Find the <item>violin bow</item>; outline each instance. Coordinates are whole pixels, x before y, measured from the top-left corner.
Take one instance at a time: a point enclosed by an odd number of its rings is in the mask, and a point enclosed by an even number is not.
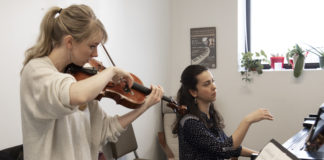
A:
[[[102,46],[104,50],[111,62],[113,66],[116,66],[112,59],[105,46],[101,43]]]

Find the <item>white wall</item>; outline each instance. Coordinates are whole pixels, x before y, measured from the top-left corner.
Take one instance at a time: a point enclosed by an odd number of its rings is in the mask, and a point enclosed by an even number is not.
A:
[[[20,79],[19,74],[24,57],[24,51],[35,42],[39,32],[39,26],[41,19],[49,7],[56,5],[64,8],[74,3],[84,3],[92,7],[97,15],[105,25],[109,35],[109,40],[106,45],[116,65],[135,74],[143,81],[144,85],[149,87],[151,83],[163,85],[168,95],[168,80],[167,82],[168,59],[170,56],[170,6],[169,1],[151,0],[86,0],[63,1],[57,0],[31,0],[27,1],[9,0],[1,0],[0,20],[2,20],[0,33],[1,37],[0,40],[2,60],[0,66],[3,70],[0,87],[1,100],[2,104],[0,108],[0,149],[2,149],[23,143],[22,141],[19,93],[19,85]],[[157,141],[157,132],[161,130],[161,123],[160,106],[157,104],[146,112],[133,123],[134,128],[139,147],[138,152],[143,157],[153,159],[157,157],[163,157],[161,150]],[[119,114],[123,114],[131,110],[115,104],[115,102],[109,99],[104,99],[99,103],[112,115]],[[111,66],[101,47],[100,58],[107,67]],[[121,159],[129,159],[134,156],[130,154]]]
[[[134,0],[130,1],[122,0],[95,0],[89,1],[85,0],[64,2],[57,0],[32,0],[28,1],[8,0],[1,0],[0,15],[2,22],[0,44],[2,50],[1,54],[3,59],[0,65],[3,69],[2,78],[0,85],[1,89],[0,126],[0,149],[1,149],[22,143],[19,95],[19,74],[22,64],[24,51],[34,43],[38,34],[39,23],[46,10],[53,5],[65,7],[72,3],[85,3],[93,7],[97,15],[103,22],[109,34],[109,40],[106,46],[117,65],[135,74],[141,78],[146,86],[153,84],[161,84],[165,89],[167,95],[175,95],[179,85],[179,78],[182,71],[190,62],[190,28],[216,26],[217,68],[211,70],[214,74],[218,89],[216,105],[225,118],[226,131],[229,135],[234,131],[242,118],[248,113],[260,107],[266,107],[270,109],[275,117],[275,122],[262,122],[252,126],[243,143],[249,147],[257,149],[261,149],[264,144],[273,137],[282,143],[302,128],[302,120],[310,113],[315,113],[318,107],[324,100],[323,93],[324,85],[321,85],[324,77],[323,70],[304,71],[299,79],[294,78],[291,71],[265,72],[262,76],[254,76],[254,82],[250,84],[243,82],[238,71],[237,56],[238,52],[238,31],[237,0]],[[146,158],[155,159],[163,157],[157,142],[156,133],[161,129],[160,110],[158,105],[149,110],[133,123],[139,146],[138,153]],[[100,103],[111,115],[127,113],[129,109],[115,105],[113,101],[104,98]],[[100,57],[106,66],[110,65],[102,51]],[[129,159],[133,155],[128,155],[125,159]]]
[[[303,72],[300,78],[294,78],[292,71],[287,71],[265,72],[260,76],[255,75],[253,83],[248,84],[241,80],[241,76],[238,70],[237,58],[239,53],[238,42],[238,23],[237,0],[173,0],[171,4],[172,8],[171,22],[172,26],[172,60],[171,67],[175,69],[170,73],[171,81],[171,92],[175,94],[179,87],[180,75],[182,71],[190,62],[190,28],[216,26],[216,46],[217,68],[211,70],[214,75],[218,92],[217,95],[216,105],[225,119],[226,131],[230,136],[236,128],[245,115],[260,107],[268,108],[274,116],[275,120],[271,122],[265,121],[252,125],[244,141],[244,145],[259,150],[273,137],[280,142],[283,143],[290,137],[299,131],[302,127],[303,118],[310,113],[316,113],[318,108],[324,100],[323,86],[324,70],[308,70]]]

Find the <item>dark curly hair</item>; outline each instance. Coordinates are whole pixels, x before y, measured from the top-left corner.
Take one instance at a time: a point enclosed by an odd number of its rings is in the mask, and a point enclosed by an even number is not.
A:
[[[197,90],[197,82],[198,84],[197,76],[203,72],[208,70],[209,69],[204,66],[200,65],[188,65],[182,73],[180,83],[181,81],[181,86],[177,93],[177,100],[179,105],[182,105],[187,106],[187,111],[186,113],[182,115],[178,114],[177,119],[174,126],[173,131],[174,134],[178,133],[178,131],[179,123],[183,116],[187,114],[191,114],[196,116],[197,117],[209,128],[211,126],[208,126],[206,121],[202,118],[201,113],[196,102],[195,103],[195,98],[190,94],[189,90]],[[209,111],[211,116],[213,117],[215,121],[216,127],[223,128],[225,127],[223,122],[223,118],[215,108],[213,103],[211,103]]]

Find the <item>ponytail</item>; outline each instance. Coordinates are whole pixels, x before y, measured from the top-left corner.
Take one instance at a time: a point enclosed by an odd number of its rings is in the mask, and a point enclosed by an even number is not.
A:
[[[99,19],[97,19],[94,13],[91,8],[85,5],[72,5],[69,7],[64,9],[57,7],[51,7],[42,20],[40,27],[40,33],[37,41],[35,45],[28,49],[25,53],[25,59],[23,63],[24,67],[31,59],[47,56],[50,54],[54,47],[56,47],[60,45],[64,36],[67,35],[71,35],[75,41],[80,42],[84,40],[95,36],[102,35],[102,39],[103,43],[107,40],[107,34],[103,25]]]
[[[24,66],[32,59],[41,57],[46,56],[48,56],[51,51],[54,47],[53,39],[51,35],[53,34],[53,30],[56,19],[55,20],[55,15],[58,14],[58,13],[60,9],[59,7],[53,7],[47,12],[42,21],[40,28],[40,33],[36,44],[30,48],[25,52],[25,59],[23,63]],[[60,40],[56,40],[57,43]]]

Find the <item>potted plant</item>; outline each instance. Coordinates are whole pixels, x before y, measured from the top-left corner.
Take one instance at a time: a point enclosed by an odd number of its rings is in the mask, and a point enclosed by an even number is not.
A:
[[[293,49],[289,49],[286,55],[287,60],[289,63],[289,58],[293,58],[294,70],[294,75],[297,79],[300,76],[304,67],[305,54],[304,56],[304,54],[305,52],[297,43],[294,47],[293,45]]]
[[[284,62],[284,57],[282,55],[276,54],[271,54],[270,60],[271,62],[271,67],[272,69],[276,69],[275,64],[277,63],[281,63],[280,66],[281,64],[281,68],[283,68]]]
[[[251,82],[252,78],[249,76],[251,76],[251,72],[256,72],[257,74],[261,74],[263,73],[262,68],[263,70],[263,64],[262,66],[261,62],[264,61],[268,62],[267,57],[267,56],[263,50],[259,51],[261,52],[254,52],[256,53],[248,52],[244,52],[242,53],[241,66],[244,69],[241,71],[241,75],[244,77],[241,79],[247,82]]]
[[[324,52],[321,48],[317,47],[316,48],[312,46],[309,46],[312,48],[310,50],[306,50],[318,56],[319,58],[319,62],[321,63],[319,63],[321,68],[324,69]]]

